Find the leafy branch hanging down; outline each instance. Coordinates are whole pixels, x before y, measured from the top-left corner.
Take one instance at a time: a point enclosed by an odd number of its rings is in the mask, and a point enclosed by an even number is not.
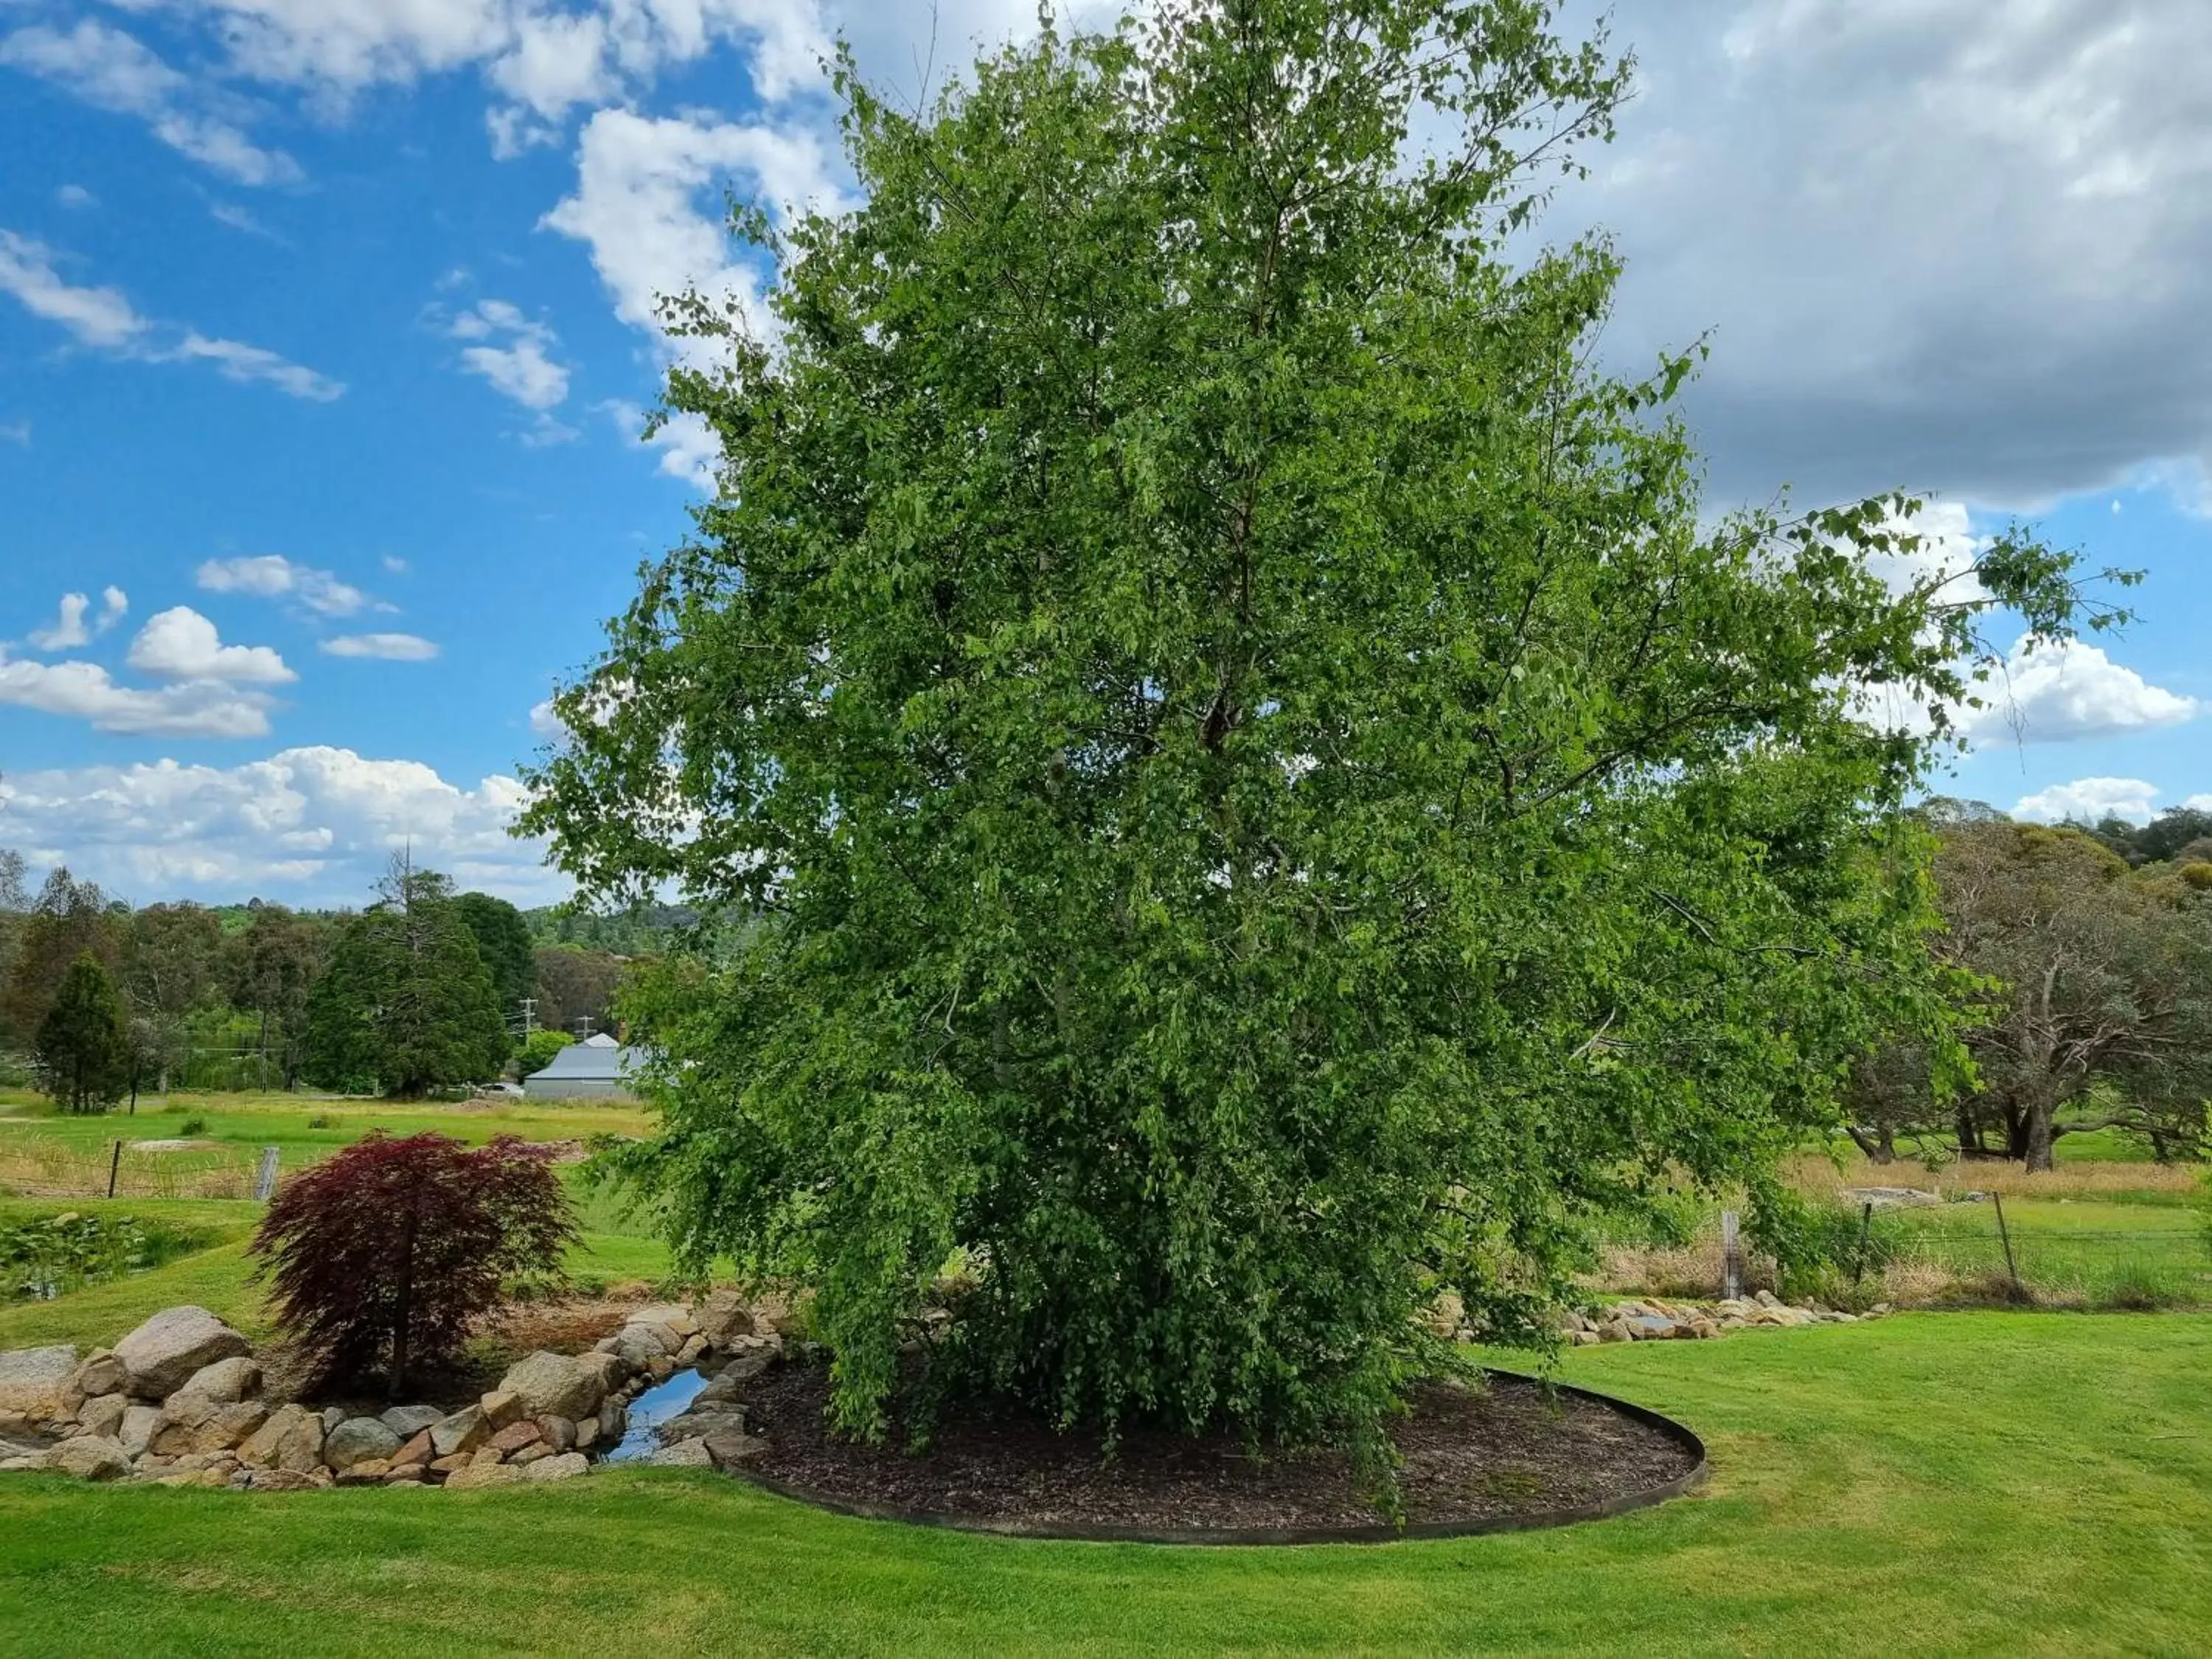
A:
[[[781,225],[774,343],[696,295],[672,313],[722,364],[672,371],[666,401],[716,435],[721,487],[687,541],[648,568],[599,665],[557,700],[571,736],[535,770],[526,821],[589,894],[637,896],[663,886],[771,917],[727,966],[645,991],[634,1012],[664,1053],[659,1133],[630,1156],[694,1267],[717,1254],[815,1285],[843,1426],[877,1434],[902,1384],[901,1349],[955,1250],[972,1267],[924,1382],[1018,1395],[1066,1422],[1236,1425],[1255,1441],[1333,1441],[1386,1462],[1382,1426],[1413,1375],[1448,1361],[1419,1315],[1447,1288],[1495,1338],[1540,1343],[1598,1216],[1672,1173],[1768,1192],[1778,1148],[1836,1120],[1838,1083],[1878,1033],[1950,1034],[1925,935],[1935,924],[1922,839],[1895,814],[1926,773],[1932,739],[1866,717],[1870,696],[1947,703],[1977,618],[2002,600],[2057,637],[2080,616],[2068,558],[2016,544],[1955,601],[1869,568],[1904,503],[1701,524],[1695,454],[1668,407],[1690,360],[1622,382],[1590,367],[1620,265],[1601,241],[1506,257],[1577,144],[1608,137],[1627,72],[1599,43],[1562,45],[1537,0],[1175,0],[1109,35],[1042,34],[992,58],[926,112],[901,112],[842,70],[846,140],[866,206]]]

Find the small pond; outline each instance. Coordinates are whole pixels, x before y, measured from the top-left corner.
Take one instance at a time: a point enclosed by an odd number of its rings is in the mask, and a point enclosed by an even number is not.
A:
[[[604,1454],[601,1462],[617,1462],[643,1459],[659,1447],[659,1427],[686,1410],[706,1385],[708,1379],[696,1369],[684,1369],[641,1393],[628,1406],[626,1431],[621,1440]]]

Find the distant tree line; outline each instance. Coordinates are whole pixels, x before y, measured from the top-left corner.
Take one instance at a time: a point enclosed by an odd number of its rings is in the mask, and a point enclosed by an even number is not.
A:
[[[527,912],[484,892],[455,892],[448,878],[398,860],[362,912],[295,909],[262,901],[217,907],[179,901],[133,908],[58,866],[33,888],[22,856],[0,848],[0,1049],[28,1063],[39,1084],[74,1110],[96,1109],[141,1091],[164,1091],[173,1084],[220,1087],[325,1087],[411,1095],[499,1076],[532,1029],[580,1033],[615,1024],[614,996],[632,962],[660,950],[697,920],[695,913],[664,909],[613,918],[571,915],[553,908]]]

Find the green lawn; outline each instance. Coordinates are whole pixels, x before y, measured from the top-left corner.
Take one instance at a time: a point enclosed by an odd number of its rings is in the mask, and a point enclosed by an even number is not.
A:
[[[2202,1654],[2212,1621],[2212,1317],[1983,1314],[1907,1316],[1871,1324],[1576,1351],[1566,1375],[1672,1412],[1707,1437],[1716,1470],[1704,1492],[1645,1513],[1553,1532],[1430,1543],[1278,1550],[1169,1549],[1000,1540],[828,1516],[706,1474],[638,1470],[554,1487],[458,1495],[349,1491],[282,1497],[78,1486],[47,1477],[0,1476],[0,1646],[23,1652],[442,1654],[744,1650],[823,1654],[1436,1652],[1693,1654]]]

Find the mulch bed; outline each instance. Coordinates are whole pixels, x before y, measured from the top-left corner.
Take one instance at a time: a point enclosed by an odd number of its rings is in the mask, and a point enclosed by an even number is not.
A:
[[[858,1510],[1003,1529],[1102,1535],[1314,1534],[1375,1528],[1382,1519],[1343,1454],[1322,1452],[1252,1459],[1233,1438],[1196,1440],[1161,1432],[1130,1433],[1109,1461],[1095,1434],[1060,1433],[1022,1415],[980,1410],[944,1419],[928,1454],[910,1455],[896,1439],[872,1447],[832,1437],[823,1424],[828,1376],[820,1366],[788,1363],[773,1367],[744,1390],[747,1419],[769,1438],[769,1450],[746,1461],[744,1470],[793,1495]],[[1407,1526],[1419,1530],[1504,1526],[1619,1504],[1689,1475],[1701,1461],[1692,1445],[1610,1406],[1507,1375],[1476,1389],[1441,1383],[1420,1389],[1393,1435],[1404,1459],[1400,1478]]]

